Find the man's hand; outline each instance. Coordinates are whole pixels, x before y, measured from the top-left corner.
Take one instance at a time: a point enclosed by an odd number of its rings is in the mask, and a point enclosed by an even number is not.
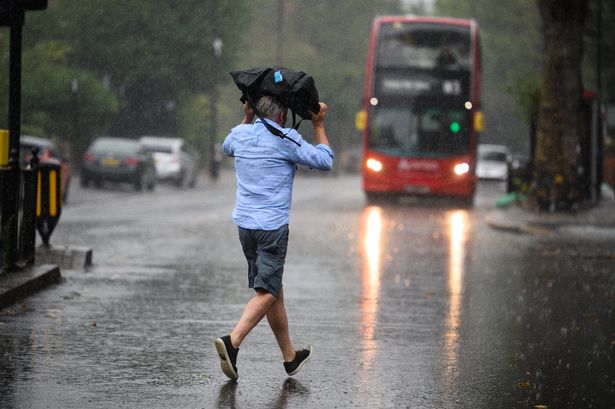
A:
[[[326,104],[322,102],[319,102],[320,108],[319,112],[316,114],[310,112],[311,116],[312,114],[311,120],[315,131],[315,135],[316,143],[319,144],[329,145],[328,139],[325,132],[324,121],[327,109],[328,108]]]
[[[316,115],[312,112],[309,113],[312,115],[311,120],[313,124],[314,128],[324,126],[324,121],[327,109],[328,108],[326,104],[322,102],[319,102],[320,108],[319,112]]]
[[[244,118],[242,122],[242,124],[251,124],[254,118],[255,114],[255,112],[253,108],[249,103],[247,100],[243,105],[244,113]]]

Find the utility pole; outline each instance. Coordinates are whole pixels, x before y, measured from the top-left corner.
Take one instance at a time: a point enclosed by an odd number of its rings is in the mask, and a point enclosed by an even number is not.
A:
[[[216,146],[217,140],[218,126],[217,122],[218,118],[218,112],[217,108],[218,102],[218,87],[217,80],[219,69],[220,61],[222,54],[223,41],[219,34],[219,8],[218,0],[215,0],[212,15],[213,38],[212,43],[213,56],[212,73],[211,104],[210,108],[211,118],[211,126],[208,151],[209,151],[209,159],[210,175],[214,180],[218,178],[219,174],[219,161]]]
[[[276,53],[275,60],[277,65],[283,66],[283,61],[284,57],[283,53],[284,49],[284,36],[285,14],[285,0],[278,0],[277,13],[277,19],[276,42]]]
[[[595,203],[601,198],[601,185],[603,177],[602,173],[604,136],[602,131],[604,118],[602,114],[602,30],[602,10],[603,12],[602,0],[598,0],[597,45],[597,51],[596,62],[597,78],[596,85],[597,91],[597,122],[595,131],[597,136],[592,145],[594,151],[592,159],[593,168],[593,173],[595,185],[592,190],[592,202]]]
[[[21,68],[22,32],[25,15],[25,10],[14,2],[4,2],[7,20],[10,29],[9,98],[8,126],[9,130],[9,155],[8,170],[5,177],[2,195],[1,234],[3,261],[2,270],[12,270],[16,267],[18,248],[18,201],[20,182],[19,160],[20,156],[20,131],[21,109]]]

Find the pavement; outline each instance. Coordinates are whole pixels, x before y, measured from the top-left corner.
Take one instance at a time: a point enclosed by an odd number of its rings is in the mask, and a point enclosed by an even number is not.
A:
[[[1,309],[16,303],[28,296],[49,286],[58,283],[62,279],[59,267],[55,265],[46,264],[42,264],[12,272],[0,274],[0,309]]]
[[[570,237],[578,237],[600,239],[615,238],[615,200],[611,197],[605,197],[598,204],[583,209],[575,213],[569,212],[541,212],[518,203],[504,208],[495,208],[487,213],[485,221],[491,228],[520,234],[546,235],[564,234]],[[87,248],[58,247],[42,252],[40,248],[36,250],[38,264],[34,267],[8,274],[0,274],[0,309],[6,307],[61,280],[60,268],[74,268],[83,269],[91,265],[92,255],[92,250]]]
[[[571,235],[581,235],[585,237],[615,237],[615,201],[611,198],[602,198],[598,204],[583,209],[575,213],[569,212],[539,212],[538,210],[529,208],[520,203],[504,208],[495,208],[488,213],[485,220],[489,226],[495,229],[516,233],[540,235],[566,234]]]
[[[45,247],[41,245],[36,250],[36,265],[19,269],[15,271],[6,273],[0,273],[0,309],[4,308],[19,302],[25,298],[50,286],[56,284],[62,280],[61,269],[72,269],[83,270],[92,265],[92,248],[76,246],[55,246]]]

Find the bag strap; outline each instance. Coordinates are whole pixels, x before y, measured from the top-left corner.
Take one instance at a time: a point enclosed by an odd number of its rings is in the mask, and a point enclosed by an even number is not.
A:
[[[297,130],[304,119],[302,116],[298,122],[296,120],[296,115],[295,111],[291,109],[293,119],[293,123],[292,128],[296,130]]]
[[[248,92],[246,91],[245,96],[248,102],[251,106],[257,116],[270,133],[283,139],[287,139],[299,146],[302,145],[296,141],[288,136],[278,129],[269,124],[258,110]],[[293,110],[293,116],[295,115]],[[294,123],[294,118],[293,121]]]

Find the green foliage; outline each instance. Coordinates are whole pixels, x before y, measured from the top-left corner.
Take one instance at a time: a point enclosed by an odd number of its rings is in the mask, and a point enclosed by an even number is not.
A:
[[[516,76],[512,84],[507,91],[515,97],[517,104],[517,108],[516,112],[528,123],[537,119],[542,83],[542,77],[536,72],[531,72],[527,73],[519,72]]]
[[[401,10],[398,1],[384,0],[343,0],[337,1],[315,0],[308,2],[293,0],[276,1],[254,0],[249,9],[252,23],[247,33],[244,51],[239,55],[238,68],[245,68],[253,66],[278,64],[307,72],[315,78],[321,99],[328,104],[327,132],[334,147],[339,150],[359,143],[359,137],[354,127],[354,115],[361,107],[367,53],[371,21],[377,14],[399,14]],[[278,21],[277,16],[280,3],[284,5],[282,61],[276,61]],[[302,125],[301,132],[309,138],[311,134],[311,126]],[[232,103],[237,104],[235,98]]]
[[[66,44],[52,41],[39,43],[23,53],[23,73],[22,86],[23,110],[22,121],[32,129],[42,129],[42,136],[60,136],[73,143],[78,153],[82,151],[95,134],[106,131],[109,122],[118,109],[117,99],[94,75],[85,71],[68,67],[67,58],[71,48]]]
[[[180,106],[179,112],[180,126],[179,132],[191,147],[202,155],[205,155],[210,144],[215,142],[215,138],[211,135],[210,120],[211,122],[211,100],[206,94],[198,94],[184,101]]]
[[[398,0],[353,0],[301,2],[297,0],[237,0],[230,2],[218,0],[88,0],[55,0],[45,12],[28,14],[24,34],[24,120],[32,130],[43,129],[47,134],[66,135],[82,146],[95,134],[106,132],[121,135],[138,136],[144,134],[180,134],[203,153],[212,141],[220,141],[241,115],[237,92],[227,72],[233,69],[279,63],[314,75],[323,99],[329,104],[328,130],[337,148],[360,143],[354,128],[354,114],[361,107],[364,73],[371,21],[376,14],[397,14],[401,12]],[[218,90],[218,132],[213,136],[209,105],[214,87]],[[212,43],[216,34],[223,39],[223,52],[218,60],[214,57]],[[0,58],[6,58],[7,48],[0,42]],[[278,26],[278,12],[282,5],[283,26]],[[78,81],[78,92],[70,91],[74,79]],[[283,61],[276,61],[277,50],[283,50]],[[282,32],[282,48],[278,48],[278,32]],[[309,133],[311,127],[303,126],[302,131]]]
[[[486,118],[486,130],[482,141],[505,143],[517,150],[523,151],[528,149],[527,113],[531,106],[533,82],[541,73],[542,62],[540,20],[535,0],[517,0],[513,2],[504,2],[493,0],[439,0],[437,4],[437,13],[441,15],[475,19],[478,23],[482,38],[483,65],[482,70],[482,105]],[[524,90],[518,90],[519,85]]]
[[[27,26],[30,32],[30,38],[59,40],[71,44],[70,66],[87,70],[106,82],[119,99],[119,112],[112,124],[110,132],[122,135],[136,136],[147,133],[174,134],[178,131],[178,107],[182,95],[209,91],[218,74],[212,71],[214,27],[218,26],[218,33],[224,40],[224,49],[220,63],[224,65],[232,59],[237,49],[234,45],[242,34],[238,28],[244,23],[244,1],[225,2],[210,0],[178,0],[171,2],[164,0],[90,0],[86,2],[78,0],[58,0],[51,4],[49,10],[32,16]],[[217,22],[215,16],[215,4],[219,6]]]

